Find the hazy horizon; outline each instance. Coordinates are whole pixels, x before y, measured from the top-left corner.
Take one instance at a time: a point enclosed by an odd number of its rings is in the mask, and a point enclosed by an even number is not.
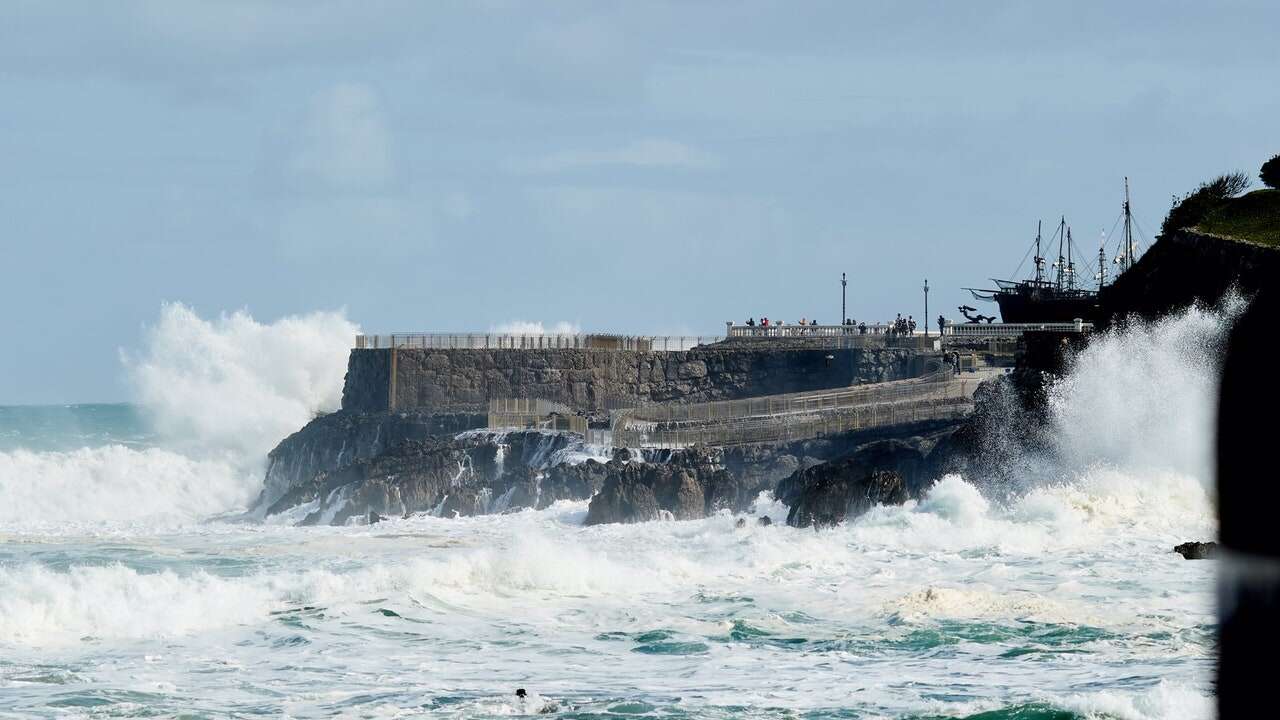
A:
[[[205,320],[244,309],[265,324],[287,315],[339,310],[367,331],[481,331],[511,321],[570,323],[592,332],[711,335],[749,316],[838,322],[841,271],[849,273],[849,314],[861,321],[924,313],[920,285],[929,278],[931,317],[973,300],[962,289],[1012,274],[1042,219],[1048,229],[1065,213],[1081,250],[1096,253],[1099,231],[1112,229],[1129,175],[1136,215],[1150,240],[1174,196],[1225,170],[1249,173],[1279,150],[1280,97],[1274,92],[1280,7],[1273,3],[1185,4],[830,3],[568,4],[533,6],[497,1],[471,3],[331,2],[304,6],[269,3],[11,4],[0,10],[0,90],[7,101],[0,136],[0,216],[5,219],[4,335],[14,350],[0,358],[0,404],[119,402],[133,398],[120,357],[137,349],[167,302],[183,303]]]

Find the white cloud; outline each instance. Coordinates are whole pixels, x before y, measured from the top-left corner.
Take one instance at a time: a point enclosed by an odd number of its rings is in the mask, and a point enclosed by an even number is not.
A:
[[[317,178],[335,188],[358,189],[372,189],[384,186],[391,178],[393,171],[390,134],[386,127],[380,100],[376,92],[367,85],[340,82],[313,98],[304,133],[304,139],[294,158],[294,168],[306,176]]]
[[[683,143],[667,139],[641,139],[616,148],[599,150],[572,150],[556,152],[518,165],[517,169],[531,172],[552,173],[601,166],[625,166],[645,168],[671,168],[704,169],[713,167],[717,164],[715,158],[709,154]]]

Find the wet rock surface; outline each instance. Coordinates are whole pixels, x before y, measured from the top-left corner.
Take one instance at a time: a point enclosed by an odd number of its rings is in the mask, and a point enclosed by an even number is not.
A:
[[[711,500],[715,498],[715,506],[737,511],[744,510],[748,500],[739,505],[739,497],[750,494],[737,486],[736,481],[720,464],[720,453],[713,450],[692,449],[671,452],[657,462],[612,461],[606,465],[606,480],[599,494],[592,498],[585,521],[587,525],[640,522],[662,518],[685,520],[705,517],[712,508]]]
[[[344,524],[358,517],[411,515],[417,513],[430,513],[445,517],[466,516],[528,508],[543,508],[561,499],[582,500],[591,497],[602,486],[601,462],[589,461],[575,465],[557,464],[565,453],[581,452],[581,439],[568,434],[537,431],[481,432],[403,440],[374,456],[356,460],[335,469],[320,471],[295,483],[261,511],[268,517],[288,512],[300,515],[299,524]]]
[[[1210,559],[1217,556],[1219,549],[1217,542],[1211,542],[1190,541],[1178,545],[1173,548],[1173,551],[1181,555],[1188,560]]]
[[[789,507],[787,522],[793,527],[830,526],[854,518],[877,504],[895,505],[920,496],[941,473],[949,457],[949,449],[944,442],[953,432],[946,431],[929,436],[874,441],[860,447],[845,457],[801,470],[779,483],[774,496]]]
[[[357,461],[371,458],[407,440],[424,440],[445,434],[452,434],[483,426],[486,421],[485,415],[471,414],[382,413],[357,413],[340,411],[315,418],[304,427],[283,440],[269,454],[264,488],[255,504],[260,508],[272,505],[291,489],[310,483],[322,472],[331,472]]]
[[[439,432],[446,427],[475,423],[476,416],[433,416],[404,413],[362,414],[341,412],[318,418],[272,451],[267,483],[255,511],[260,517],[287,514],[300,524],[340,524],[423,513],[449,517],[545,508],[561,500],[590,500],[586,524],[699,518],[722,511],[737,513],[749,510],[763,491],[772,491],[778,482],[886,436],[884,432],[853,432],[789,443],[713,449],[615,451],[608,458],[600,456],[602,448],[587,448],[579,435],[534,430],[505,432],[474,430],[457,434]],[[897,429],[925,434],[957,427],[955,421]]]

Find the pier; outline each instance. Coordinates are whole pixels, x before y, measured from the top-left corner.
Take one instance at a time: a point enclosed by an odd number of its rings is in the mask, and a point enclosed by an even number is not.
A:
[[[764,327],[727,323],[723,336],[658,336],[603,334],[400,333],[358,336],[351,355],[343,407],[357,412],[484,413],[489,428],[541,428],[579,433],[593,443],[632,448],[674,448],[796,441],[844,432],[959,419],[972,412],[977,385],[1013,364],[1015,349],[1034,338],[1057,345],[1057,337],[1091,333],[1090,323],[968,323],[946,326],[943,333],[897,333],[888,325],[788,325]]]

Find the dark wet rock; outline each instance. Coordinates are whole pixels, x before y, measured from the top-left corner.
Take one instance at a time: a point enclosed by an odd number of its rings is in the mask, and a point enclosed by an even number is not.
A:
[[[1216,557],[1218,553],[1218,542],[1206,542],[1192,541],[1180,544],[1174,547],[1173,551],[1182,555],[1185,559],[1190,560],[1208,559]]]
[[[774,496],[789,507],[788,524],[795,527],[828,526],[853,518],[878,504],[901,504],[922,494],[942,472],[951,459],[951,430],[929,436],[876,441],[863,445],[845,457],[799,471],[779,484]]]
[[[744,510],[749,501],[739,501],[746,494],[738,490],[733,479],[721,465],[719,451],[695,448],[649,454],[646,462],[616,458],[605,465],[606,478],[600,492],[592,499],[586,520],[586,525],[640,522],[667,516],[677,520],[698,519],[723,507],[735,511]],[[715,492],[714,499],[708,496],[709,489]]]
[[[590,461],[576,465],[558,464],[562,450],[581,449],[580,439],[569,434],[532,431],[501,433],[480,432],[403,441],[374,455],[297,482],[261,511],[269,516],[309,506],[301,524],[345,524],[353,518],[394,515],[404,517],[417,513],[432,513],[446,517],[465,516],[547,506],[559,500],[586,500],[596,493],[603,483],[602,463]]]
[[[772,519],[768,516],[762,516],[758,519],[757,524],[761,526],[772,526]]]
[[[740,529],[746,527],[746,518],[739,517],[735,522],[735,527]]]
[[[448,436],[485,425],[486,417],[480,414],[362,413],[340,411],[319,416],[278,444],[268,455],[268,466],[263,490],[254,505],[260,509],[270,506],[292,489],[312,483],[320,473],[332,472],[357,461],[369,459],[407,440],[422,440],[443,435]]]
[[[590,503],[585,525],[593,525],[611,523],[625,523],[649,521],[658,519],[660,510],[651,486],[640,480],[639,466],[629,465],[610,475],[602,491],[595,496]]]
[[[331,472],[322,472],[309,482],[298,484],[266,509],[267,516],[285,512],[299,506],[314,503],[315,507],[302,519],[302,524],[345,524],[349,518],[370,513],[403,515],[432,510],[451,494],[462,494],[469,470],[468,460],[462,448],[448,440],[431,439],[424,441],[407,441],[373,458],[357,461]]]
[[[368,515],[367,521],[369,525],[373,525],[386,519],[385,517],[381,515],[376,512],[371,510]]]

